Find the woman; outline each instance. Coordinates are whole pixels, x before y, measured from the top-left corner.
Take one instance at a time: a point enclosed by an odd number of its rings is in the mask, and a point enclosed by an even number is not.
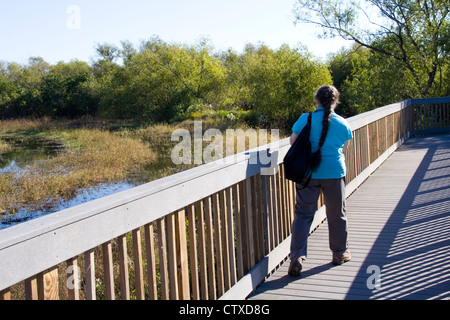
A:
[[[348,249],[347,234],[347,222],[345,204],[345,181],[346,169],[343,151],[346,142],[352,138],[352,131],[347,121],[333,111],[339,103],[339,91],[333,86],[326,85],[319,88],[315,95],[317,108],[312,115],[312,125],[310,137],[313,155],[311,180],[306,189],[299,185],[296,186],[296,197],[295,216],[292,227],[291,248],[290,256],[291,260],[288,274],[294,276],[300,276],[303,262],[307,256],[307,241],[314,215],[317,210],[318,199],[321,191],[323,193],[329,230],[329,245],[332,252],[332,264],[339,265],[351,260],[351,255]],[[292,145],[307,123],[308,114],[303,114],[293,126],[293,133],[290,139]]]

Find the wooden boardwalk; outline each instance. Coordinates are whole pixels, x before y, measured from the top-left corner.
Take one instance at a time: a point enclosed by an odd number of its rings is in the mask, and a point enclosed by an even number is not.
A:
[[[328,248],[328,228],[326,222],[311,235],[308,245],[308,256],[301,278],[294,278],[287,275],[289,259],[276,271],[248,298],[253,300],[330,299],[342,300],[391,299],[450,299],[450,134],[433,136],[411,138],[402,146],[349,197],[347,203],[349,226],[349,243],[353,258],[351,262],[336,267],[331,264],[331,254]]]

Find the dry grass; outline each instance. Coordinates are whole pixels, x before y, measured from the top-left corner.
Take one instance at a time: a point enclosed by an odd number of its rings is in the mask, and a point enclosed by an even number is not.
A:
[[[57,204],[61,198],[70,198],[76,195],[79,189],[94,186],[100,183],[118,181],[122,179],[131,172],[139,169],[153,160],[154,156],[150,149],[148,144],[136,139],[107,131],[96,129],[78,129],[71,130],[48,132],[50,136],[59,138],[67,143],[70,147],[68,151],[46,161],[31,166],[19,174],[6,173],[0,174],[0,211],[13,214],[22,208],[27,207],[32,210],[48,209]]]
[[[187,129],[194,139],[194,121],[188,121],[174,125],[160,124],[138,129],[123,129],[114,132],[92,128],[94,126],[105,128],[109,125],[97,119],[89,119],[89,124],[70,121],[53,122],[45,118],[36,120],[20,120],[0,121],[0,133],[32,133],[46,136],[55,140],[63,141],[67,149],[66,153],[31,166],[19,174],[4,173],[0,175],[0,212],[13,214],[23,207],[33,211],[45,210],[57,205],[61,198],[69,199],[75,196],[79,189],[86,188],[102,183],[120,181],[126,178],[131,172],[138,172],[144,167],[154,166],[156,179],[195,166],[194,164],[175,166],[170,158],[172,148],[180,142],[171,140],[172,133],[177,129]],[[226,133],[227,123],[219,124],[202,120],[202,132],[215,127],[223,134],[223,152],[229,154],[243,150],[237,150],[238,131],[234,131],[235,143],[234,150],[228,150]],[[248,135],[244,141],[246,149],[256,146],[249,142],[256,142],[259,146],[258,130],[249,130],[250,128],[241,126],[240,134]],[[212,142],[202,141],[203,148]],[[271,140],[270,132],[268,132],[267,143]],[[0,148],[9,148],[0,143]],[[78,129],[72,128],[82,126]]]
[[[261,131],[244,125],[239,125],[239,127],[228,127],[226,122],[219,124],[207,121],[201,121],[202,135],[200,138],[204,147],[211,143],[216,138],[212,138],[212,141],[207,141],[203,140],[205,131],[212,129],[216,129],[221,133],[223,141],[223,150],[225,151],[227,147],[227,137],[228,133],[232,133],[228,138],[234,141],[235,150],[232,153],[238,152],[238,144],[244,142],[245,144],[245,150],[259,146],[260,142],[269,143],[286,136],[278,136],[280,137],[272,136],[270,130],[267,130],[266,140],[260,135]],[[171,141],[171,136],[174,131],[178,129],[183,129],[189,131],[193,140],[194,138],[194,121],[189,120],[178,124],[174,124],[170,125],[164,124],[153,125],[148,127],[139,129],[134,132],[134,136],[145,141],[149,142],[151,147],[160,150],[162,149],[170,154],[172,148],[180,142],[176,141]],[[231,129],[230,132],[226,130]],[[271,141],[273,137],[275,140]]]
[[[27,132],[34,131],[32,132],[54,129],[59,123],[52,122],[50,118],[41,118],[39,119],[26,119],[4,120],[0,120],[0,133],[6,133],[23,131]]]
[[[7,152],[11,149],[9,145],[0,139],[0,156],[3,153]]]

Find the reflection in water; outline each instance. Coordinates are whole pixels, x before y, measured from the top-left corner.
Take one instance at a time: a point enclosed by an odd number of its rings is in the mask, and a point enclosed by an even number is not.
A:
[[[47,139],[43,137],[35,136],[27,136],[4,136],[0,138],[10,146],[10,150],[7,152],[0,155],[0,173],[11,172],[15,172],[24,168],[34,162],[44,160],[57,155],[65,150],[63,144],[57,141]]]
[[[105,184],[101,184],[95,187],[79,190],[76,196],[68,200],[62,200],[58,205],[46,210],[34,211],[30,211],[25,209],[21,210],[14,215],[4,216],[2,220],[1,219],[0,230],[4,229],[23,222],[56,212],[97,199],[119,192],[129,189],[135,186],[127,182],[119,182],[121,183]]]
[[[65,151],[64,145],[57,141],[34,135],[18,135],[10,136],[6,135],[0,137],[1,140],[9,146],[8,151],[0,154],[0,174],[10,173],[15,174],[19,174],[25,171],[33,164],[40,161],[44,161]],[[6,216],[0,217],[1,220],[0,229],[2,229],[41,215],[44,213],[29,212],[26,208],[16,213],[11,215],[5,215],[5,212],[0,212]]]

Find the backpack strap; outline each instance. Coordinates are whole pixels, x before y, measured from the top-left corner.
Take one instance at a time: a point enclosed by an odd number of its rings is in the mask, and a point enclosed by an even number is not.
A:
[[[312,176],[312,172],[310,169],[307,174],[305,183],[300,183],[303,187],[300,189],[305,189],[309,184],[311,180]],[[306,127],[308,131],[308,139],[310,139],[310,134],[312,126],[311,124],[312,122],[312,113],[309,113],[308,118],[307,124]]]

